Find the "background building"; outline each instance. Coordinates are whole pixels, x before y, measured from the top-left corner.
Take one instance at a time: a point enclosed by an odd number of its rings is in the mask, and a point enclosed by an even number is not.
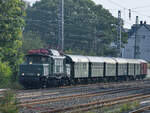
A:
[[[124,58],[140,58],[145,60],[150,61],[150,25],[146,24],[146,22],[143,23],[141,20],[140,24],[136,24],[132,26],[131,30],[129,30],[129,35],[128,42],[125,46],[125,47],[122,52]]]

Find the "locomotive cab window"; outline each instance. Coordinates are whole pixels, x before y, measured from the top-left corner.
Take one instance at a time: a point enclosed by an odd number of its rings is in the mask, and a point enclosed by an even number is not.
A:
[[[48,57],[44,56],[36,55],[28,55],[30,56],[26,56],[26,62],[30,64],[35,63],[48,63]]]

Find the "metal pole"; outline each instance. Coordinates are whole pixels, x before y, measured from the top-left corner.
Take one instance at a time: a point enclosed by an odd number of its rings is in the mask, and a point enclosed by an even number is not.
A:
[[[135,40],[134,44],[135,42],[134,47],[134,57],[136,60],[137,56],[137,28],[138,20],[138,16],[136,16],[136,20],[135,31]]]
[[[64,49],[64,0],[62,0],[62,14],[61,12],[62,16],[62,24],[61,22],[62,26],[62,33],[61,31],[62,35],[62,45],[61,49],[63,53]]]
[[[121,11],[119,9],[118,14],[119,24],[118,22],[119,26],[119,45],[118,43],[119,47],[119,56],[122,57],[122,48],[121,50],[122,46],[121,48],[122,42],[122,36],[121,31],[122,33],[122,28],[121,15]]]
[[[61,0],[60,3],[60,11],[58,16],[59,20],[58,23],[59,21],[59,25],[58,38],[58,48],[61,49],[62,53],[64,50],[64,0]]]

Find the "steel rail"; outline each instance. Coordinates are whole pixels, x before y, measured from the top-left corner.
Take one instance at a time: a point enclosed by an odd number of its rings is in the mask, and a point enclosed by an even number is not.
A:
[[[109,90],[101,92],[91,93],[81,94],[66,96],[51,98],[39,99],[35,99],[27,101],[20,102],[19,105],[19,106],[26,107],[32,106],[35,105],[43,104],[51,102],[56,102],[60,101],[67,100],[74,98],[86,98],[91,97],[104,95],[108,94],[112,94],[124,92],[129,91],[137,90],[143,88],[143,87],[134,87],[130,88],[124,88],[112,90]],[[144,86],[144,88],[144,89],[149,88],[150,88],[150,86]]]
[[[108,99],[101,101],[89,102],[91,103],[77,105],[69,107],[62,108],[58,109],[49,110],[45,111],[41,111],[40,113],[56,113],[61,112],[70,111],[70,113],[79,113],[81,111],[86,111],[91,110],[97,108],[105,107],[106,106],[110,106],[118,104],[121,104],[126,102],[138,100],[146,98],[149,98],[150,96],[150,94],[136,94],[134,95],[126,96],[114,98],[112,99]]]
[[[70,91],[71,90],[67,91],[61,91],[51,92],[43,93],[43,91],[41,92],[36,92],[30,93],[19,95],[16,96],[17,99],[26,98],[35,97],[46,96],[55,94],[59,94],[63,93],[61,94],[72,92],[72,90]],[[116,85],[119,86],[125,85],[123,86],[136,85],[137,83],[138,82],[131,83],[133,82],[125,82],[123,83],[119,83],[115,84],[117,83],[110,84],[106,83],[108,84],[97,84],[91,85],[90,83],[90,86],[90,87],[96,86],[97,87],[101,86],[102,87],[109,87],[111,84],[111,88],[112,86],[116,87]],[[88,86],[89,86],[89,85],[86,85],[86,86],[83,86],[86,87],[88,88],[85,88],[84,91],[88,91],[89,90]],[[81,89],[73,89],[73,91],[81,91]],[[141,84],[143,84],[143,81],[141,81]],[[75,88],[80,87],[80,86],[79,86],[78,86]],[[71,87],[69,88],[73,88],[75,87]],[[84,87],[82,86],[81,84],[81,87]]]
[[[141,113],[145,111],[150,110],[150,105],[146,106],[145,106],[136,110],[135,110],[128,113]]]

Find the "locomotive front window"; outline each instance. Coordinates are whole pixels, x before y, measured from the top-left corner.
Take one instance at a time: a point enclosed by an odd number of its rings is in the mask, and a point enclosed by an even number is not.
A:
[[[48,58],[43,56],[27,56],[27,61],[29,64],[36,63],[48,63]]]

